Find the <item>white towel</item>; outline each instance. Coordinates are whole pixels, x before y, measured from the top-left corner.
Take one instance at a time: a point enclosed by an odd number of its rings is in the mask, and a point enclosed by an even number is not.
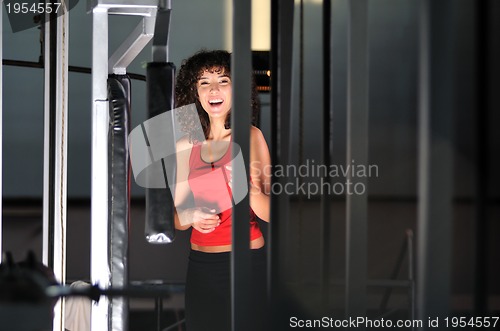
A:
[[[69,331],[90,331],[91,317],[91,300],[86,297],[69,297],[65,299],[65,329]],[[76,281],[69,286],[71,287],[80,288],[84,287],[88,287],[91,285],[82,281]]]

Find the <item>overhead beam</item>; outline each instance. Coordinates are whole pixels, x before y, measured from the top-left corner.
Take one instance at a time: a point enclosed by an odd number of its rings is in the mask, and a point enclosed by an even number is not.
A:
[[[145,16],[155,15],[160,3],[163,3],[167,0],[134,0],[130,1],[124,0],[88,0],[88,11],[91,12],[97,9],[106,11],[110,14],[122,15]]]

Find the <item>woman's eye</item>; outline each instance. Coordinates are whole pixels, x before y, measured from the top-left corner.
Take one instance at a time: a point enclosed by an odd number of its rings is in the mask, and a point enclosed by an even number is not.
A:
[[[206,81],[202,81],[199,83],[200,85],[201,86],[207,85],[210,84]]]
[[[225,80],[222,80],[218,83],[221,84],[228,84],[229,82],[229,80],[227,79],[223,79]]]

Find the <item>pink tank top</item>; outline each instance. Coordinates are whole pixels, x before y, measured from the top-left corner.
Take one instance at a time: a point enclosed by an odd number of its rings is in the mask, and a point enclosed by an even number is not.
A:
[[[219,215],[221,223],[214,231],[204,234],[193,228],[191,238],[191,243],[201,246],[212,246],[227,245],[231,244],[232,235],[231,231],[232,217],[232,194],[231,189],[228,184],[228,170],[224,167],[231,164],[231,143],[223,156],[218,160],[211,163],[205,162],[201,157],[201,144],[195,144],[192,148],[189,161],[190,171],[188,178],[189,184],[194,197],[196,207],[205,207],[211,209],[215,209]],[[250,241],[262,237],[262,233],[257,222],[254,212],[250,208]]]

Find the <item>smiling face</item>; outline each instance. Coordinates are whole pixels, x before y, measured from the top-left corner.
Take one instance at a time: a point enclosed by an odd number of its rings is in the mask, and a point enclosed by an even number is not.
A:
[[[209,71],[205,70],[197,81],[197,90],[200,103],[209,116],[211,121],[216,120],[224,120],[231,109],[232,101],[232,85],[230,77],[221,70],[211,70]]]

